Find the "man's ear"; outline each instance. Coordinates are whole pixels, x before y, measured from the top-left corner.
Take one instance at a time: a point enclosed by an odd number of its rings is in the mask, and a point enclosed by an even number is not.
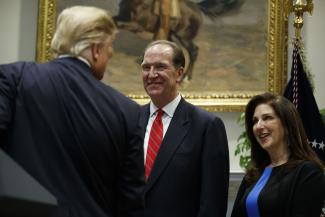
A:
[[[91,46],[91,50],[92,56],[93,61],[95,61],[95,63],[98,59],[100,52],[100,46],[97,44],[93,43]]]
[[[184,73],[184,69],[185,68],[181,67],[177,69],[177,80],[176,78],[177,83],[181,83],[183,79]]]

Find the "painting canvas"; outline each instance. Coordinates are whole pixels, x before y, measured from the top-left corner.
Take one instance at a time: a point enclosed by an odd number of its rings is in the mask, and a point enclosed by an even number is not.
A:
[[[181,94],[189,101],[211,111],[242,111],[249,98],[261,92],[268,91],[280,93],[286,80],[286,62],[287,22],[283,16],[282,1],[271,0],[267,1],[255,0],[243,0],[242,4],[235,10],[217,16],[213,21],[202,13],[203,22],[193,42],[198,48],[198,56],[194,66],[191,79],[185,79],[180,88]],[[114,54],[108,65],[103,81],[119,90],[141,104],[148,102],[148,98],[145,93],[142,86],[140,63],[142,53],[146,45],[153,40],[153,34],[149,32],[133,32],[121,29],[114,42]],[[55,28],[56,15],[66,7],[74,5],[91,5],[107,9],[115,16],[119,10],[119,1],[113,0],[47,0],[40,1],[39,12],[38,35],[38,61],[45,61],[51,59],[49,44]]]

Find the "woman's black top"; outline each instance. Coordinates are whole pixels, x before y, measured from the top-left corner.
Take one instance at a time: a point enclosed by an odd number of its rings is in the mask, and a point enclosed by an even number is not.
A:
[[[320,217],[321,210],[324,204],[325,196],[325,180],[324,171],[314,164],[314,163],[306,161],[292,169],[287,169],[286,164],[274,167],[268,180],[264,187],[261,191],[258,198],[258,204],[260,215],[260,217]],[[231,217],[248,217],[246,207],[246,198],[255,185],[255,183],[249,186],[244,178],[238,191]]]

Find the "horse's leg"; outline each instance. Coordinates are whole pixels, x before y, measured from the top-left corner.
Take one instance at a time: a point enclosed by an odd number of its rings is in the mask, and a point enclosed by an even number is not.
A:
[[[195,3],[187,1],[182,1],[180,5],[181,7],[181,18],[177,26],[173,30],[173,34],[179,43],[185,48],[188,53],[189,57],[189,61],[187,69],[185,73],[188,80],[192,80],[193,72],[194,65],[197,59],[199,50],[198,46],[194,44],[193,40],[197,35],[202,24],[203,20],[202,15],[200,10]]]
[[[189,54],[189,63],[187,73],[187,79],[190,80],[192,79],[193,73],[193,69],[197,59],[199,49],[194,43],[190,42],[189,46],[186,48]]]
[[[119,10],[118,15],[114,16],[113,18],[116,23],[122,21],[122,22],[126,22],[131,21],[132,4],[132,0],[121,0],[121,2],[119,4]]]
[[[181,44],[181,46],[185,48],[188,53],[189,57],[189,62],[187,68],[187,69],[183,78],[184,80],[185,76],[188,80],[191,80],[192,78],[194,65],[197,59],[198,54],[199,50],[198,46],[197,46],[190,40],[186,40],[180,37],[175,34],[172,34],[175,38],[171,37],[172,42],[173,41],[177,41],[177,42]],[[174,39],[176,38],[176,40]]]
[[[192,74],[194,65],[197,59],[199,49],[198,46],[196,46],[191,40],[188,44],[188,47],[186,49],[188,50],[189,54],[190,61],[188,75],[188,79],[191,80],[192,78]]]

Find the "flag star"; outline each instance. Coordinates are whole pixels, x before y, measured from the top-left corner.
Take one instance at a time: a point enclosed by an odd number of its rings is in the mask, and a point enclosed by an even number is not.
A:
[[[314,142],[313,140],[312,145],[313,148],[317,148],[317,144],[318,144],[314,138]]]
[[[323,141],[320,143],[319,144],[319,149],[325,150],[324,149],[325,145]]]

